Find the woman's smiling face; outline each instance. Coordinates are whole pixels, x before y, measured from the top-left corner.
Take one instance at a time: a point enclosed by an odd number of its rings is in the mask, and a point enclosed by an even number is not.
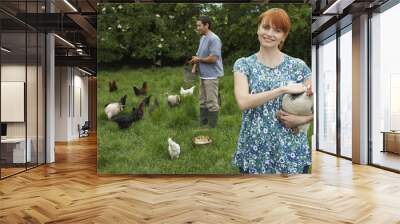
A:
[[[258,29],[257,33],[260,44],[262,47],[273,48],[278,48],[279,44],[284,41],[287,35],[282,29],[278,28],[272,24],[270,23],[261,23],[258,28]]]
[[[290,31],[291,25],[290,17],[288,15],[283,9],[277,8],[273,8],[264,12],[259,16],[258,21],[258,28],[257,32],[259,41],[261,47],[265,47],[272,48],[276,47],[280,49],[283,47],[283,44],[287,37]]]

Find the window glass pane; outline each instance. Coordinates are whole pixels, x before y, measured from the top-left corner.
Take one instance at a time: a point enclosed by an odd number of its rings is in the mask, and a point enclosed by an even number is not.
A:
[[[37,31],[14,18],[14,16],[22,20],[26,18],[27,13],[32,15],[44,12],[44,7],[45,0],[39,1],[1,1],[0,6],[4,11],[0,12],[0,28],[1,58],[0,62],[1,70],[1,104],[0,108],[1,114],[2,134],[0,164],[1,178],[8,176],[35,166],[39,163],[44,163],[45,159],[44,137],[45,135],[45,109],[44,111],[45,89],[44,67],[45,61],[45,35]]]
[[[372,163],[398,170],[400,170],[400,133],[396,132],[392,133],[391,131],[400,130],[400,107],[399,103],[400,89],[400,68],[398,59],[398,55],[400,51],[400,45],[397,43],[400,38],[400,33],[393,27],[398,27],[398,21],[400,21],[400,4],[399,4],[380,14],[375,14],[371,20],[372,36],[371,38],[372,42],[372,69],[371,86],[372,90],[371,109],[372,123],[371,127],[372,139]],[[382,132],[389,132],[385,134]]]
[[[336,153],[336,42],[333,36],[333,40],[319,46],[318,51],[318,113],[318,148],[321,150],[333,153]]]
[[[45,49],[45,36],[43,33],[39,33],[38,57],[39,62],[38,67],[38,121],[38,163],[41,164],[45,163],[45,68],[45,56],[46,58]]]
[[[341,68],[340,77],[340,109],[341,131],[341,145],[340,149],[343,156],[351,158],[352,156],[352,34],[351,30],[341,35],[340,40],[340,70]]]
[[[27,72],[27,76],[26,89],[27,93],[26,98],[27,108],[26,106],[27,114],[27,140],[31,151],[30,156],[30,161],[27,163],[28,169],[37,165],[37,152],[38,148],[37,137],[37,120],[38,122],[37,115],[37,102],[38,104],[37,97],[38,99],[37,93],[38,69],[37,65],[38,61],[38,51],[37,46],[38,36],[36,32],[28,32],[27,35],[28,40],[27,43],[28,53]]]
[[[12,32],[2,32],[1,37],[1,64],[1,104],[0,108],[1,112],[2,136],[1,145],[1,178],[26,170],[25,163],[30,161],[31,156],[30,145],[30,141],[27,145],[26,136],[25,103],[26,79],[26,32],[20,32],[16,33]]]

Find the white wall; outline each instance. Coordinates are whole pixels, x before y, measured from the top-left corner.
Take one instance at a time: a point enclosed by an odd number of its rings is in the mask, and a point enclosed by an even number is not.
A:
[[[68,72],[68,67],[56,67],[55,70],[55,141],[64,141],[68,140],[68,110],[69,105],[68,104],[69,97],[68,94],[69,79]]]
[[[368,15],[364,14],[356,18],[353,18],[352,29],[352,98],[352,162],[359,164],[368,164],[368,88]]]
[[[75,73],[74,78],[74,83],[73,83],[75,91],[72,93],[74,94],[73,98],[75,102],[74,103],[75,105],[73,109],[74,110],[72,122],[72,135],[78,137],[79,133],[77,128],[78,124],[83,125],[85,121],[88,121],[88,80],[87,76],[81,76],[84,74],[79,71],[80,70],[75,69],[74,72]],[[81,111],[78,110],[81,109]]]
[[[88,119],[88,78],[81,72],[75,68],[69,67],[56,67],[56,75],[55,108],[56,129],[55,136],[55,141],[70,141],[79,138],[78,128],[78,124],[83,125]]]
[[[47,64],[46,71],[46,163],[50,163],[55,162],[55,88],[55,42],[53,34],[49,33],[46,37],[46,66]],[[50,2],[46,2],[48,9],[49,7],[52,12],[54,8],[51,6]]]

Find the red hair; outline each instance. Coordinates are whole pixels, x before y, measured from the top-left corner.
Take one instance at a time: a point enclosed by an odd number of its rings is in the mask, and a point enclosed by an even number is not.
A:
[[[260,15],[258,19],[258,26],[262,25],[263,24],[270,24],[276,29],[281,29],[284,33],[286,37],[284,38],[286,38],[291,28],[291,23],[290,18],[286,12],[285,10],[278,8],[271,8]],[[283,42],[282,41],[279,45],[280,50],[283,46]]]

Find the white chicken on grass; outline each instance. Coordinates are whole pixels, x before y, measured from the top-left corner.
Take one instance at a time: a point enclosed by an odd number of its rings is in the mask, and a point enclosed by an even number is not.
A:
[[[313,112],[313,96],[307,96],[307,92],[302,93],[294,95],[295,94],[285,94],[282,99],[282,109],[286,112],[291,114],[304,116],[307,115],[311,115]],[[309,123],[301,125],[297,127],[300,132],[308,133],[307,132],[307,131],[309,127]],[[295,82],[293,81],[289,81],[288,84],[295,84]]]
[[[170,156],[171,159],[175,159],[179,158],[180,152],[180,145],[172,140],[171,138],[168,138],[168,149]]]
[[[171,107],[174,107],[180,104],[181,100],[180,96],[178,95],[168,95],[167,98],[168,105]]]
[[[104,110],[109,120],[113,117],[118,114],[123,110],[125,106],[127,94],[120,99],[120,102],[116,102],[110,103],[105,105],[105,109]]]
[[[192,87],[188,89],[184,89],[182,86],[180,90],[180,95],[185,96],[192,95],[194,91],[195,87],[196,86],[192,86]]]

